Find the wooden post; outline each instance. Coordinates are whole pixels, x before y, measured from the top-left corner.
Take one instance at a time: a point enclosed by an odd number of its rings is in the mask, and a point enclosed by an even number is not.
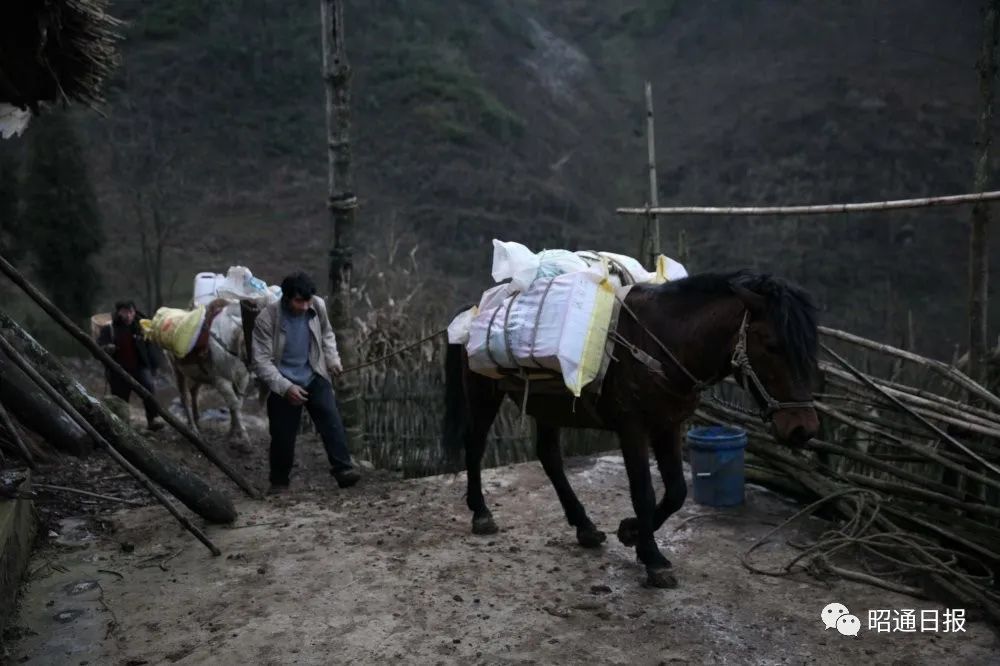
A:
[[[30,469],[37,469],[33,456],[18,432],[17,427],[13,422],[8,413],[0,402],[0,423],[13,440]]]
[[[107,448],[116,461],[123,459],[164,488],[193,511],[209,522],[223,524],[232,523],[238,515],[230,499],[197,474],[159,453],[125,421],[114,415],[109,408],[90,394],[58,361],[11,318],[0,310],[0,345],[6,357],[27,376],[62,410],[99,445]]]
[[[48,314],[58,324],[85,347],[113,373],[128,384],[129,388],[144,400],[149,399],[161,417],[189,440],[217,467],[222,471],[251,498],[260,499],[260,493],[234,468],[220,457],[217,452],[172,413],[160,404],[148,390],[118,364],[89,336],[85,333],[47,298],[8,261],[0,254],[0,269],[12,282],[18,286]]]
[[[353,258],[354,228],[357,199],[353,191],[350,139],[350,87],[351,69],[347,60],[344,37],[343,2],[339,0],[321,0],[323,71],[326,93],[326,113],[328,168],[328,204],[334,239],[329,255],[329,314],[344,366],[351,367],[357,364],[357,344],[351,310],[350,289]],[[352,374],[345,374],[338,378],[338,400],[349,442],[355,450],[362,444],[364,419],[358,381]]]
[[[647,132],[647,146],[650,199],[650,206],[654,208],[659,207],[656,167],[653,104],[651,83],[647,81],[645,85]],[[656,258],[661,250],[659,222],[655,214],[650,213],[647,222],[647,230],[644,237],[648,240],[649,246],[646,250],[648,265],[651,269],[655,269]]]
[[[845,214],[859,212],[885,212],[895,210],[974,204],[984,202],[1000,201],[1000,190],[964,194],[871,202],[811,205],[759,206],[685,206],[657,207],[650,210],[649,206],[640,207],[620,207],[615,209],[618,214],[638,216],[647,216],[651,213],[658,215],[707,215],[720,216],[807,215],[830,214]]]
[[[193,524],[175,508],[161,491],[154,486],[138,468],[131,463],[116,449],[36,370],[20,354],[4,337],[0,335],[0,348],[27,374],[94,439],[95,443],[103,447],[116,462],[121,466],[160,502],[178,521],[182,525],[204,544],[216,557],[222,553],[198,527]],[[225,507],[226,502],[222,503],[223,513],[229,519],[221,522],[231,522],[237,516],[231,504]]]
[[[988,314],[988,239],[989,209],[984,203],[980,202],[973,206],[970,238],[968,339],[969,359],[968,374],[975,381],[986,385],[986,365]],[[976,146],[978,150],[975,167],[974,192],[986,191],[990,174],[989,166],[992,140],[991,129],[993,114],[994,88],[993,82],[997,73],[996,50],[1000,17],[1000,0],[983,0],[983,31],[980,55],[977,64],[981,102],[982,106],[978,120]]]
[[[677,248],[677,261],[687,267],[690,259],[688,245],[684,228],[678,231]]]
[[[26,375],[3,354],[0,354],[0,403],[27,429],[35,433],[60,452],[79,457],[84,455],[92,449],[91,441],[85,432],[67,415]]]

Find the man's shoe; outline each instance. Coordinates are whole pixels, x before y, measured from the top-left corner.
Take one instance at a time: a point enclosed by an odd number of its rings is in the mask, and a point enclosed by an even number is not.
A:
[[[338,472],[331,470],[331,474],[336,480],[340,488],[345,488],[353,486],[360,480],[361,476],[357,470],[353,469]]]
[[[266,495],[279,495],[287,493],[289,489],[289,483],[281,484],[271,483]]]

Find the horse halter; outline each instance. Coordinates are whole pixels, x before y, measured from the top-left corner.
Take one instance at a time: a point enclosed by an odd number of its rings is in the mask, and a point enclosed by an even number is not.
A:
[[[747,351],[749,322],[749,311],[745,310],[741,323],[736,343],[730,361],[737,383],[760,403],[760,410],[756,415],[766,422],[771,420],[774,413],[781,410],[814,407],[814,401],[778,401],[768,393],[752,365]],[[664,343],[647,328],[633,311],[625,304],[624,299],[618,298],[619,303],[685,376],[693,382],[692,390],[697,393],[709,387],[712,382],[707,382],[697,379],[668,348]],[[662,363],[645,352],[616,332],[611,334],[615,342],[624,347],[643,365],[651,371],[669,381]],[[707,396],[709,400],[728,408],[750,414],[755,413],[740,406],[727,403],[712,396]],[[748,382],[752,383],[755,390],[750,390]]]
[[[749,323],[749,311],[745,311],[739,330],[738,337],[730,362],[737,382],[745,391],[755,397],[761,405],[761,417],[765,422],[770,420],[774,413],[780,410],[802,408],[813,408],[815,403],[811,400],[805,401],[779,401],[775,399],[768,393],[752,365],[747,350],[747,343]],[[751,390],[750,383],[756,390]]]

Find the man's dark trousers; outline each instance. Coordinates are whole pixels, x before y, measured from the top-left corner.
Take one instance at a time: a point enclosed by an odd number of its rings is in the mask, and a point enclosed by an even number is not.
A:
[[[111,394],[128,403],[133,390],[129,384],[115,373],[108,373],[108,383]],[[144,366],[128,373],[152,394],[156,393],[152,375],[149,369]],[[144,404],[147,421],[151,422],[157,416],[158,412],[154,401],[145,398]]]
[[[335,403],[332,385],[317,373],[306,388],[309,397],[304,405],[293,405],[283,396],[271,393],[266,401],[271,441],[270,448],[270,482],[275,485],[287,485],[294,460],[295,442],[299,427],[302,407],[306,407],[323,442],[333,473],[339,473],[352,469],[346,434],[341,417]]]

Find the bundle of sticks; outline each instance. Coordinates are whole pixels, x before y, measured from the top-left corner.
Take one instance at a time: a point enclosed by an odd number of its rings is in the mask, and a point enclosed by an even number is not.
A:
[[[29,108],[38,113],[40,104],[66,101],[96,107],[103,104],[103,88],[119,64],[118,42],[123,38],[120,32],[122,22],[108,14],[109,0],[50,0],[29,2],[5,3],[0,13],[0,73],[0,103],[20,108]]]
[[[822,328],[821,391],[815,394],[821,425],[820,435],[797,451],[779,444],[760,420],[722,401],[706,399],[696,415],[699,422],[735,424],[748,432],[746,480],[794,497],[809,505],[802,515],[819,511],[839,525],[805,547],[802,553],[779,570],[765,571],[752,563],[752,548],[744,557],[744,565],[757,572],[783,576],[804,569],[814,574],[848,578],[919,597],[966,604],[1000,625],[1000,590],[995,573],[1000,565],[1000,397],[951,365],[834,329]]]

